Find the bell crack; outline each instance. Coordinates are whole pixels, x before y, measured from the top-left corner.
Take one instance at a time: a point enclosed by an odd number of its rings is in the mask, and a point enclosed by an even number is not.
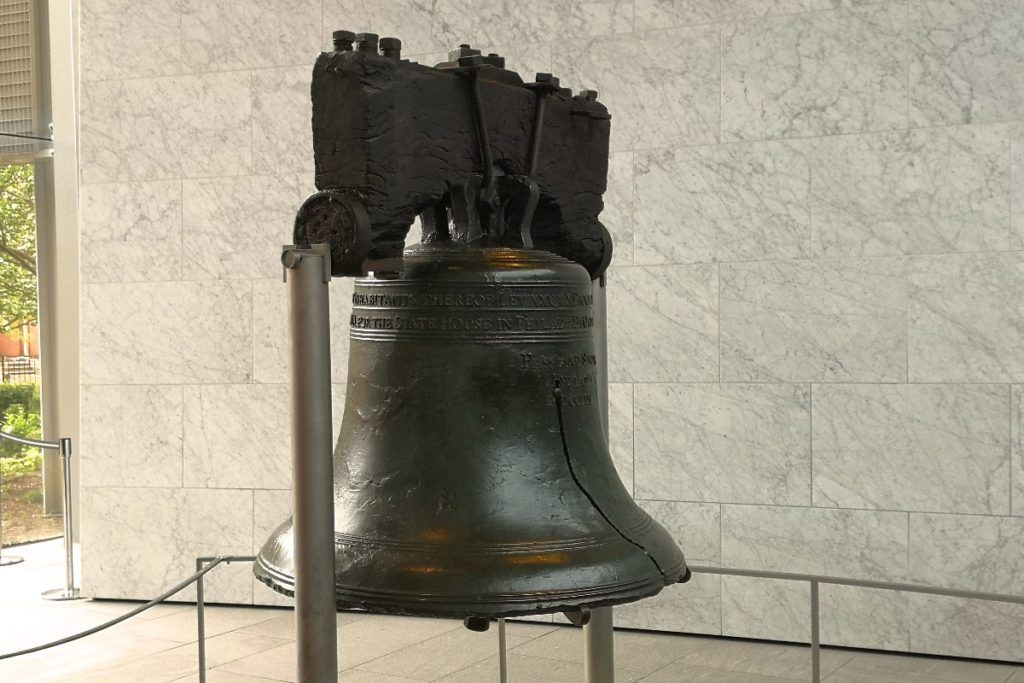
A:
[[[622,539],[638,548],[651,561],[658,573],[664,577],[665,573],[662,569],[654,556],[641,544],[631,538],[617,526],[599,505],[580,480],[573,465],[568,446],[562,407],[562,393],[560,387],[560,382],[556,379],[554,395],[560,435],[563,452],[570,475],[577,487],[606,522]]]

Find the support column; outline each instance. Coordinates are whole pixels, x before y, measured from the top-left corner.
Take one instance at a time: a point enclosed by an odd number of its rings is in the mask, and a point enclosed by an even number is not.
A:
[[[330,253],[328,244],[319,244],[308,247],[285,247],[282,257],[289,294],[291,389],[292,402],[291,417],[293,467],[293,498],[297,671],[299,683],[336,683],[338,676],[334,554],[333,441],[331,392],[329,295]]]

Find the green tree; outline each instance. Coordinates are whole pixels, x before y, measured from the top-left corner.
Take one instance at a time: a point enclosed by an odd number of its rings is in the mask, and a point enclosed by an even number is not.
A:
[[[34,173],[32,165],[9,165],[0,167],[0,333],[7,332],[25,323],[34,323],[37,319],[37,283],[35,204],[34,197]]]

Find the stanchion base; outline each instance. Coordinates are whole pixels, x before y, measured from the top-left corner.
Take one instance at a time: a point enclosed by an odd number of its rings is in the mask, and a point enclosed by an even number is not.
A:
[[[63,588],[58,588],[45,591],[40,595],[44,599],[54,601],[64,601],[82,599],[83,596],[80,595],[80,591],[76,589],[69,591]]]
[[[25,560],[21,557],[17,556],[2,556],[0,559],[0,567],[10,565],[21,563]]]

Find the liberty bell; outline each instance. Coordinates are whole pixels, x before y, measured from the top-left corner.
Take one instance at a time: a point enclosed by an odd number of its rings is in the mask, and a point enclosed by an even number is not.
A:
[[[561,611],[570,613],[641,599],[689,576],[683,555],[668,533],[633,502],[614,469],[602,427],[598,351],[595,347],[593,280],[602,276],[611,258],[611,238],[598,220],[606,183],[610,116],[592,91],[574,95],[546,73],[527,84],[496,55],[484,56],[464,45],[436,68],[401,60],[396,39],[379,55],[376,35],[335,33],[335,51],[320,54],[312,76],[313,130],[318,192],[306,201],[296,219],[296,243],[328,243],[334,276],[357,276],[352,301],[346,406],[334,456],[336,606],[399,614],[487,618]],[[294,593],[293,528],[289,519],[265,543],[254,569],[258,579],[284,594]],[[417,216],[423,231],[421,243],[405,247],[406,235]]]

